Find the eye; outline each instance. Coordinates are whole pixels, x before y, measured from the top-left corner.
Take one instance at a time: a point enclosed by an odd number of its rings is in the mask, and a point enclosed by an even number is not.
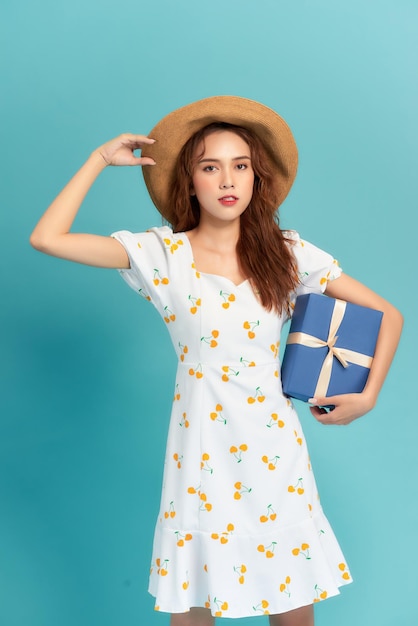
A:
[[[205,172],[212,172],[216,170],[216,167],[213,165],[208,165],[203,168],[204,173]]]
[[[238,165],[236,166],[238,170],[246,170],[248,167],[249,166],[245,163],[238,163],[240,164],[236,164]]]

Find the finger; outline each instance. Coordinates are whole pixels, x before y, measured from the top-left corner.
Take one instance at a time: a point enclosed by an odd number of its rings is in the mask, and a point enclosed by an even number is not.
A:
[[[311,408],[311,411],[316,420],[323,425],[338,425],[340,422],[334,417],[333,412],[329,412],[324,409],[320,409],[315,413],[314,413]],[[314,408],[317,409],[317,407]]]
[[[324,397],[326,396],[321,397],[317,397],[311,398],[308,400],[309,404],[316,406],[325,406],[333,404],[335,404],[336,403],[332,401],[336,399],[333,397]]]
[[[336,404],[334,401],[334,397],[319,397],[317,398],[312,398],[307,402],[313,406],[315,406],[325,410],[327,412],[335,410]],[[322,413],[324,412],[323,410]]]
[[[310,411],[313,416],[320,421],[321,421],[322,416],[327,415],[328,413],[326,409],[321,407],[315,406],[311,407],[310,406]]]
[[[145,144],[152,145],[156,140],[147,136],[128,133],[126,133],[121,136],[121,140],[124,145],[128,145],[130,147],[135,146],[140,147]]]
[[[156,164],[155,160],[149,157],[137,157],[133,156],[132,160],[130,162],[131,165],[140,166],[149,166],[156,165]]]

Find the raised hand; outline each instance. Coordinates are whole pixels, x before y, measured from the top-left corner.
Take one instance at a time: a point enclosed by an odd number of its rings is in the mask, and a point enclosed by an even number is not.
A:
[[[139,135],[128,133],[124,133],[100,146],[96,151],[101,155],[106,165],[119,166],[135,166],[154,165],[155,161],[151,158],[147,157],[139,157],[134,154],[134,151],[143,148],[143,146],[152,144],[156,141],[143,135]]]
[[[87,193],[99,174],[109,165],[120,166],[151,166],[156,163],[152,158],[135,156],[135,150],[154,143],[154,140],[142,135],[137,135],[126,133],[104,144],[93,152],[84,164],[58,195],[38,222],[31,236],[31,244],[37,249],[45,253],[81,263],[103,267],[129,268],[130,262],[124,249],[115,239],[92,234],[70,232],[75,217]]]

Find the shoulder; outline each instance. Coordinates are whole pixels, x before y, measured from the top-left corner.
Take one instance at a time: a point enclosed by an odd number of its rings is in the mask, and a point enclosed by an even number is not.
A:
[[[330,253],[318,247],[309,241],[301,237],[301,235],[296,230],[284,230],[282,232],[285,240],[292,249],[296,257],[300,258],[307,257],[328,258],[332,256],[334,258]]]
[[[182,238],[180,233],[175,234],[169,226],[162,226],[160,227],[154,227],[142,232],[134,232],[127,230],[121,230],[113,232],[111,236],[120,242],[130,254],[137,253],[141,251],[146,252],[156,251],[163,252],[171,252],[179,246],[183,245],[184,233]]]
[[[307,242],[300,236],[299,232],[292,230],[283,230],[282,233],[283,237],[287,244],[291,247],[296,247],[303,248]]]
[[[171,239],[173,235],[173,232],[171,228],[167,226],[162,226],[160,227],[151,227],[145,231],[139,232],[133,232],[129,230],[121,230],[113,232],[111,236],[119,240],[138,240],[158,240],[162,241],[166,238]]]

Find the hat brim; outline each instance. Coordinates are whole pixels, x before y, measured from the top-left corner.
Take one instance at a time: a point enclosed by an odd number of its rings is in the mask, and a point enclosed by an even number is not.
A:
[[[288,194],[296,176],[298,157],[296,144],[288,125],[275,111],[256,101],[236,96],[216,96],[197,101],[176,110],[167,115],[148,134],[157,142],[143,147],[142,156],[154,158],[156,165],[142,168],[144,179],[151,198],[158,210],[168,222],[172,223],[169,192],[175,173],[177,158],[183,146],[197,131],[214,122],[224,122],[244,127],[256,133],[263,143],[279,181],[278,191],[274,200],[278,208]]]

